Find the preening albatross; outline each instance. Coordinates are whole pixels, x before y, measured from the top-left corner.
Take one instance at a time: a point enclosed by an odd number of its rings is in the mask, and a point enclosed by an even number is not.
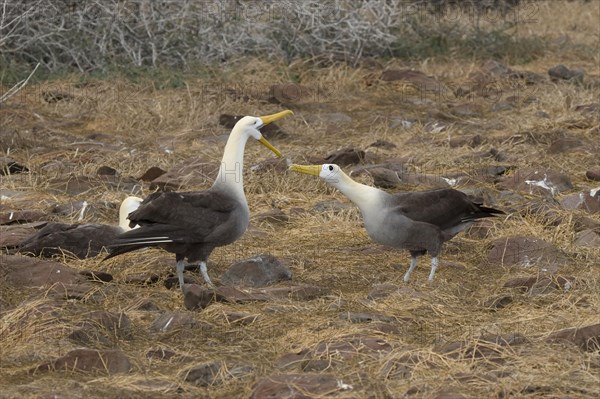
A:
[[[127,218],[129,213],[135,210],[142,202],[141,198],[130,196],[121,203],[119,211],[119,225],[91,224],[79,224],[49,223],[33,235],[26,239],[17,246],[18,252],[38,256],[49,257],[66,253],[70,253],[81,259],[98,255],[102,249],[111,244],[116,236],[131,229]]]
[[[207,273],[207,260],[214,248],[232,243],[238,239],[246,230],[249,222],[249,210],[243,187],[243,166],[244,150],[247,140],[252,137],[281,157],[281,153],[266,140],[259,131],[261,127],[292,113],[287,110],[271,115],[259,117],[246,116],[238,121],[230,133],[216,180],[208,190],[197,192],[157,192],[148,196],[137,210],[129,215],[132,224],[137,224],[141,227],[116,237],[109,254],[105,259],[145,247],[160,247],[176,255],[176,269],[180,287],[184,284],[183,274],[185,257],[190,263],[199,262],[200,270],[205,281],[209,286],[213,285]]]
[[[417,257],[429,253],[432,258],[429,280],[433,280],[438,264],[438,257],[443,243],[465,229],[477,219],[491,217],[504,212],[470,201],[465,193],[452,189],[439,189],[426,191],[391,194],[379,189],[355,182],[335,164],[325,164],[323,165],[291,165],[290,169],[294,171],[317,176],[338,189],[360,209],[366,230],[372,240],[387,246],[409,250],[411,255],[410,267],[404,276],[404,281],[408,282],[411,274],[417,265]]]

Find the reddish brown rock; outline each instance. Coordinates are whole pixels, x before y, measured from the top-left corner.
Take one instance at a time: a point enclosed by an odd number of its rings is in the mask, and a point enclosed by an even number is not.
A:
[[[555,154],[567,152],[571,151],[575,149],[584,149],[585,143],[579,139],[573,138],[559,138],[550,145],[548,149],[548,154]]]
[[[438,352],[452,358],[462,358],[466,359],[479,358],[486,358],[490,360],[502,360],[502,348],[517,346],[529,342],[526,337],[518,333],[512,333],[501,335],[485,335],[473,340],[457,341],[446,344],[441,347]]]
[[[0,213],[0,225],[21,224],[36,222],[45,221],[49,215],[41,211],[33,210],[20,210],[18,211],[13,211]]]
[[[564,80],[571,81],[583,83],[584,73],[583,69],[578,68],[570,69],[563,64],[559,64],[548,69],[548,74],[553,82]]]
[[[30,171],[26,166],[20,164],[11,158],[4,156],[0,156],[0,175],[8,175],[22,173]]]
[[[587,179],[594,181],[600,181],[600,167],[596,167],[586,171],[585,175]]]
[[[204,309],[211,303],[218,300],[224,300],[220,295],[217,299],[217,294],[212,290],[196,284],[184,284],[183,288],[184,302],[185,307],[189,310]]]
[[[579,246],[582,246],[596,248],[600,248],[600,235],[595,231],[590,229],[586,229],[577,233],[575,239],[574,243]]]
[[[57,283],[66,284],[77,284],[85,281],[85,278],[72,268],[68,266],[54,261],[38,259],[20,255],[1,255],[0,262],[0,280],[15,287],[30,287],[49,286]]]
[[[221,277],[221,283],[225,285],[233,285],[253,287],[262,287],[270,285],[280,281],[291,280],[292,274],[290,270],[286,267],[276,258],[269,254],[262,254],[257,256],[237,262],[231,265]]]
[[[218,360],[200,364],[193,367],[187,371],[184,380],[195,385],[203,387],[218,385],[229,379],[236,378],[242,378],[248,376],[253,373],[254,370],[252,366],[244,365],[239,365],[229,364],[225,361]]]
[[[315,90],[303,85],[292,83],[287,83],[285,84],[276,84],[271,86],[269,90],[269,97],[271,102],[282,104],[291,104],[303,102],[317,95]]]
[[[564,208],[570,210],[579,209],[584,210],[589,213],[600,213],[600,189],[591,190],[569,195],[566,196],[561,199],[561,203]]]
[[[257,223],[264,222],[272,224],[283,224],[289,221],[289,216],[282,211],[280,208],[276,208],[255,215],[251,218]]]
[[[514,237],[502,238],[493,241],[490,249],[487,254],[487,260],[480,264],[480,268],[485,268],[491,265],[497,265],[505,267],[516,267],[525,268],[536,267],[543,271],[556,272],[563,265],[567,262],[565,255],[555,246],[536,237],[520,236],[512,236]]]
[[[542,168],[535,168],[527,167],[518,169],[511,175],[501,178],[497,185],[499,189],[518,191],[530,194],[550,195],[552,196],[558,193],[569,190],[573,188],[570,178],[566,175],[553,170]]]
[[[382,321],[387,322],[396,321],[393,317],[381,314],[361,312],[343,312],[339,314],[339,318],[343,320],[347,320],[353,323],[366,323],[374,321]]]
[[[571,342],[580,347],[581,349],[592,352],[600,350],[600,324],[594,324],[582,327],[568,328],[554,332],[547,337],[545,341],[552,342]]]
[[[329,290],[319,287],[311,285],[298,285],[294,286],[254,288],[249,287],[245,288],[238,288],[230,286],[221,286],[216,289],[217,294],[223,296],[226,301],[244,303],[248,302],[282,300],[292,300],[307,301],[329,294]]]
[[[361,163],[365,157],[365,151],[353,148],[345,148],[333,152],[327,155],[324,159],[324,163],[329,163],[336,164],[340,166],[347,166]]]
[[[395,293],[399,292],[400,287],[397,285],[389,283],[385,283],[381,284],[377,284],[372,287],[371,291],[367,294],[367,299],[374,300],[382,299],[387,297]]]
[[[600,103],[591,103],[587,104],[581,104],[574,107],[574,110],[583,114],[587,114],[600,115]]]
[[[147,182],[150,182],[168,172],[164,170],[159,167],[153,166],[146,170],[143,175],[139,177],[139,180]]]
[[[261,316],[254,314],[250,314],[242,312],[226,312],[225,317],[228,323],[235,324],[245,325],[249,325],[257,321]]]
[[[28,237],[35,233],[35,227],[22,227],[22,225],[9,225],[7,226],[0,226],[0,248],[5,248],[10,249],[14,248]]]
[[[316,397],[321,397],[336,396],[337,393],[352,389],[352,386],[344,383],[342,378],[326,374],[302,373],[304,374],[288,374],[268,376],[259,379],[256,383],[250,396],[251,399],[306,399]]]
[[[180,329],[194,329],[198,324],[191,314],[188,312],[165,312],[158,317],[152,324],[149,328],[151,332],[160,332],[162,333],[169,332]]]
[[[442,83],[437,80],[433,77],[427,75],[421,71],[406,69],[390,69],[382,72],[380,79],[387,82],[394,81],[402,81],[412,85],[414,87],[419,91],[439,93],[449,92],[448,88]]]
[[[100,374],[109,374],[128,373],[132,367],[130,362],[126,355],[120,350],[104,350],[82,349],[75,349],[62,356],[50,362],[42,364],[31,372],[37,373],[53,371],[76,372]]]
[[[131,338],[132,334],[132,323],[128,316],[124,313],[115,313],[101,310],[91,312],[85,315],[82,321],[78,324],[78,328],[69,335],[69,338],[84,345],[96,345],[100,343],[109,345],[113,344],[118,340]]]

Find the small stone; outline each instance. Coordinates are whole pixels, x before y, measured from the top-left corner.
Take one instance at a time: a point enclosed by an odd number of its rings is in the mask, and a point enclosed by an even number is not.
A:
[[[0,175],[8,175],[22,173],[30,171],[26,166],[20,164],[11,158],[4,156],[0,156]]]
[[[4,281],[15,287],[31,287],[50,286],[59,283],[62,285],[79,283],[85,280],[76,270],[62,263],[19,255],[3,255],[0,255],[0,262],[3,266],[0,269],[0,281]]]
[[[569,328],[557,331],[549,335],[546,339],[547,342],[555,342],[566,341],[571,342],[579,346],[581,349],[592,352],[600,350],[600,324],[587,325],[589,326]]]
[[[226,301],[231,302],[243,303],[260,301],[258,302],[277,300],[288,300],[307,301],[329,294],[329,290],[319,287],[311,285],[299,285],[295,286],[279,287],[251,288],[250,287],[242,289],[230,286],[221,286],[216,289],[217,294],[223,296]]]
[[[507,306],[514,301],[511,295],[504,294],[500,294],[502,295],[493,296],[486,299],[484,303],[484,307],[493,310],[498,310],[503,308]]]
[[[183,288],[184,302],[185,307],[189,310],[203,309],[207,307],[210,303],[216,300],[216,295],[214,291],[196,284],[184,284]]]
[[[160,278],[158,274],[152,273],[137,273],[135,274],[131,274],[126,276],[124,281],[128,284],[148,285],[152,285],[157,283]]]
[[[98,168],[96,174],[99,175],[113,176],[117,176],[118,173],[117,170],[111,167],[103,165]]]
[[[278,208],[271,209],[273,210],[260,213],[254,216],[253,218],[257,223],[264,222],[274,224],[283,224],[289,221],[289,216],[285,214],[282,210]]]
[[[47,220],[47,214],[43,212],[35,210],[22,210],[20,211],[16,211],[6,212],[0,213],[0,225],[21,224],[36,222]]]
[[[375,321],[380,321],[389,322],[396,321],[393,317],[385,315],[379,314],[370,313],[350,312],[344,312],[339,315],[340,319],[349,321],[353,323],[365,323]]]
[[[343,148],[345,149],[338,150],[331,153],[326,156],[323,163],[327,163],[336,164],[340,166],[347,166],[361,163],[365,157],[365,151],[352,148]]]
[[[80,272],[81,275],[85,277],[89,280],[91,281],[106,282],[110,282],[113,280],[113,276],[109,273],[100,271],[98,271],[85,270]]]
[[[585,175],[587,179],[594,181],[600,181],[600,167],[597,167],[587,170]]]
[[[571,151],[575,149],[582,149],[585,145],[581,140],[574,138],[559,138],[551,144],[548,150],[548,154],[555,154],[567,152]]]
[[[400,287],[394,284],[388,283],[378,284],[373,286],[371,290],[367,295],[367,299],[374,300],[382,299],[387,297],[399,291]]]
[[[600,235],[595,231],[591,229],[587,229],[581,231],[576,234],[574,243],[579,246],[589,247],[594,248],[600,248]]]
[[[162,333],[169,332],[179,329],[193,329],[197,324],[191,314],[186,312],[164,312],[155,320],[149,328],[151,332],[158,332]]]
[[[389,141],[381,139],[378,139],[378,140],[372,143],[367,147],[370,148],[379,148],[387,150],[391,150],[397,148],[397,146],[393,143]]]
[[[43,364],[32,370],[32,373],[56,371],[92,373],[109,374],[125,373],[129,372],[132,367],[130,362],[126,355],[120,350],[104,350],[82,349],[75,349],[62,356],[50,362]]]
[[[167,173],[167,171],[155,166],[151,166],[141,177],[140,175],[139,180],[147,182],[150,182]]]
[[[224,314],[228,323],[234,324],[249,325],[253,323],[258,320],[260,316],[255,314],[251,314],[240,312],[228,312]]]
[[[353,389],[352,385],[345,384],[342,378],[327,374],[304,373],[300,374],[291,374],[273,375],[260,378],[256,383],[253,388],[250,399],[282,398],[296,399],[305,398],[332,396],[339,396],[335,393]]]
[[[561,199],[561,203],[564,208],[568,210],[580,209],[592,214],[596,213],[600,213],[600,189],[591,190],[565,196]]]
[[[331,212],[337,214],[354,208],[351,204],[341,202],[337,200],[331,200],[329,201],[323,201],[319,202],[312,207],[313,211],[320,213],[324,213]]]
[[[553,67],[548,70],[548,74],[553,81],[567,80],[571,80],[582,84],[584,77],[584,72],[581,68],[571,69],[567,68],[564,64],[560,64]]]
[[[291,271],[287,268],[276,258],[269,254],[263,254],[232,264],[225,273],[221,276],[221,283],[225,285],[237,285],[255,287],[263,287],[280,281],[291,280],[292,276]]]
[[[512,267],[514,266],[526,269],[534,266],[542,271],[555,272],[563,265],[568,262],[565,255],[555,246],[536,237],[522,236],[516,236],[512,237],[502,238],[493,241],[490,249],[487,254],[487,261],[480,263],[480,268],[487,268],[491,265],[496,265],[506,267]]]

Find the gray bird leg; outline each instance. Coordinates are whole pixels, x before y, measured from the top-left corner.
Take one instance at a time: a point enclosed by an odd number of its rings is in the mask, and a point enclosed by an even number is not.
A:
[[[411,256],[411,262],[408,270],[405,274],[403,280],[405,281],[403,282],[408,282],[410,278],[411,273],[413,272],[417,265],[417,257],[415,256]]]
[[[199,265],[200,267],[200,271],[205,281],[209,287],[214,288],[214,284],[211,281],[207,273],[207,267],[206,262],[201,261]]]
[[[176,264],[176,269],[177,275],[179,282],[180,288],[183,289],[184,281],[183,272],[185,267],[183,259],[182,260],[178,260]]]
[[[431,267],[431,271],[429,276],[428,279],[430,282],[433,281],[434,276],[438,266],[438,258],[436,257],[432,257]]]

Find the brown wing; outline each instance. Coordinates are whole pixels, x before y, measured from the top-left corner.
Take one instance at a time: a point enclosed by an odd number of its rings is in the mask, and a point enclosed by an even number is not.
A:
[[[121,234],[114,243],[116,246],[135,242],[142,242],[163,241],[167,239],[171,242],[180,243],[200,243],[210,239],[211,234],[215,231],[217,227],[227,222],[233,211],[240,205],[236,200],[217,191],[208,190],[203,192],[180,193],[170,192],[157,193],[150,196],[143,201],[139,208],[128,215],[132,225],[139,223],[140,227]]]
[[[429,191],[406,193],[397,193],[392,196],[389,204],[393,210],[413,220],[429,223],[438,226],[440,229],[445,230],[463,223],[486,217],[490,217],[497,213],[503,213],[492,208],[486,208],[470,200],[467,195],[459,191],[452,189],[439,189]]]

